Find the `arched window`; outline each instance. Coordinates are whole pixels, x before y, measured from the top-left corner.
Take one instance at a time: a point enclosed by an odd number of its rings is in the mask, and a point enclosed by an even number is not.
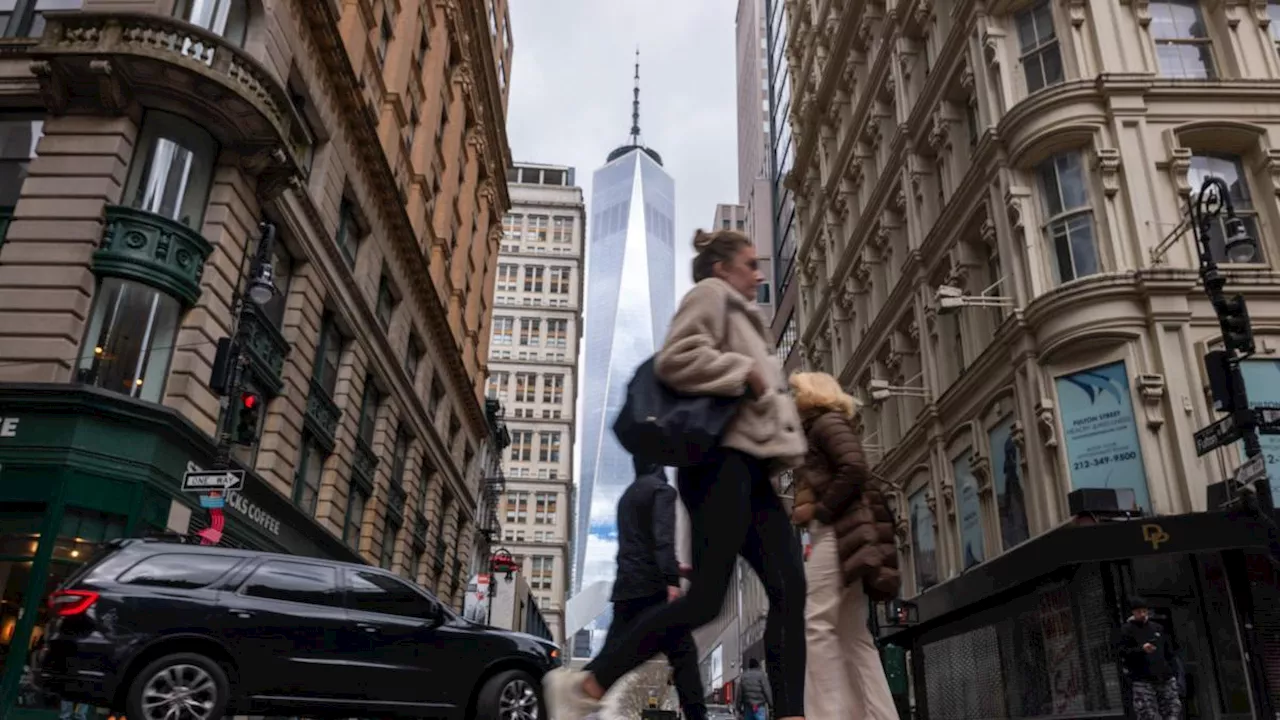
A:
[[[77,378],[79,382],[154,402],[160,401],[174,347],[181,310],[179,302],[167,293],[132,280],[108,276],[102,280],[97,292],[78,367]]]
[[[132,206],[200,231],[218,150],[216,143],[207,131],[184,119],[164,112],[151,111],[144,121],[137,153],[134,158],[125,195]]]
[[[236,46],[243,46],[246,35],[249,15],[248,0],[178,0],[174,15],[218,35]]]

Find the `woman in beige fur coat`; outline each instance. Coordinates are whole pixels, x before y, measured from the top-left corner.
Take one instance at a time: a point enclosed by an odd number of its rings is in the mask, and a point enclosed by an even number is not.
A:
[[[805,580],[797,539],[771,482],[772,473],[798,465],[807,450],[804,430],[754,299],[762,279],[752,240],[741,232],[725,231],[696,233],[693,272],[696,285],[683,299],[654,365],[659,379],[678,394],[743,397],[715,455],[699,466],[681,469],[678,480],[680,495],[690,514],[694,569],[688,594],[648,612],[581,671],[555,670],[545,678],[549,715],[556,720],[581,720],[599,707],[599,700],[614,683],[657,653],[663,637],[692,631],[718,616],[739,554],[750,564],[765,586],[770,603],[764,639],[773,704],[771,716],[778,720],[803,719],[806,651],[804,622]]]

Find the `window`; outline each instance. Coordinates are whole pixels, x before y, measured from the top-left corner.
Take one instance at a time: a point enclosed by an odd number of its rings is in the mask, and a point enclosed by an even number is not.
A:
[[[574,217],[562,217],[558,216],[553,218],[552,233],[552,243],[568,244],[572,243],[572,239],[575,222]]]
[[[249,15],[247,0],[180,0],[175,9],[175,14],[180,18],[222,37],[238,46],[243,46]],[[76,0],[75,5],[79,6],[81,0]]]
[[[16,205],[27,174],[30,160],[35,157],[37,145],[43,134],[43,120],[1,120],[0,125],[0,205],[7,206]]]
[[[572,270],[570,267],[550,267],[549,287],[549,291],[554,294],[559,294],[568,295],[570,292],[570,281]]]
[[[523,229],[524,222],[524,216],[516,214],[508,214],[504,216],[503,225],[504,234],[507,239],[519,241]]]
[[[524,430],[512,431],[511,461],[522,461],[526,462],[532,460],[533,431]]]
[[[389,280],[384,270],[380,278],[376,301],[376,314],[380,323],[385,330],[389,327],[395,304],[395,298]]]
[[[546,334],[547,342],[546,346],[550,348],[563,348],[567,346],[568,326],[568,319],[548,319],[546,322]]]
[[[514,318],[507,316],[496,316],[493,318],[492,345],[511,345],[512,343],[514,324]]]
[[[320,335],[314,369],[314,379],[319,387],[332,399],[335,392],[341,358],[342,340],[332,316],[326,312],[322,319]]]
[[[369,497],[363,487],[352,481],[349,486],[348,500],[343,527],[343,541],[354,550],[359,550],[363,523],[363,518]]]
[[[37,37],[42,36],[45,25],[44,12],[57,10],[77,10],[81,8],[83,0],[35,0],[29,4],[19,13],[18,0],[0,0],[0,29],[5,37],[16,37],[20,36]]]
[[[539,462],[560,462],[561,432],[540,432],[539,455]]]
[[[326,454],[310,436],[304,433],[303,444],[293,484],[293,502],[310,516],[314,516],[316,510]]]
[[[1211,43],[1198,0],[1163,0],[1150,5],[1150,31],[1155,42],[1160,74],[1165,77],[1184,79],[1214,79],[1216,75]]]
[[[213,175],[213,166],[218,154],[217,144],[208,132],[186,119],[159,111],[151,111],[145,116],[126,192],[133,207],[155,214],[197,230],[201,229]]]
[[[335,241],[341,250],[349,266],[354,267],[361,234],[355,211],[355,207],[345,195],[340,202],[338,224]]]
[[[411,334],[406,348],[405,363],[405,370],[412,384],[416,379],[420,365],[423,353],[420,343],[415,336]]]
[[[507,494],[505,509],[506,511],[506,520],[509,522],[523,522],[527,521],[527,517],[530,493],[526,491],[514,491]]]
[[[246,596],[335,607],[340,607],[342,595],[338,585],[336,568],[297,562],[272,560],[258,567],[244,584],[241,591]]]
[[[379,399],[378,392],[372,375],[366,375],[362,396],[358,429],[358,438],[364,442],[368,447],[372,447]]]
[[[532,556],[531,561],[530,588],[548,590],[552,588],[554,560],[554,556]]]
[[[1017,14],[1016,21],[1018,31],[1023,69],[1028,93],[1034,93],[1044,88],[1061,83],[1064,79],[1060,47],[1055,34],[1051,3],[1047,0],[1042,0],[1034,6]]]
[[[403,426],[403,422],[397,432],[393,455],[391,478],[392,483],[398,486],[402,486],[411,440],[411,436]]]
[[[1258,215],[1253,207],[1248,182],[1239,156],[1202,154],[1191,157],[1188,179],[1194,197],[1200,190],[1205,178],[1212,176],[1222,179],[1228,186],[1231,200],[1237,215],[1243,222],[1247,233],[1253,241],[1254,257],[1250,262],[1265,263],[1258,240],[1259,236]],[[1211,225],[1209,236],[1210,252],[1217,263],[1230,263],[1225,250],[1225,213]]]
[[[348,570],[347,574],[348,594],[347,607],[352,610],[424,619],[432,617],[438,612],[438,606],[428,597],[401,580],[377,572]]]
[[[1055,156],[1044,162],[1037,168],[1041,183],[1042,197],[1046,220],[1043,230],[1050,245],[1059,284],[1099,272],[1094,236],[1094,227],[1081,154],[1075,151]]]
[[[181,309],[177,300],[155,289],[130,280],[109,277],[102,280],[96,293],[78,364],[77,377],[78,382],[152,402],[160,401],[173,352]]]
[[[543,389],[543,401],[547,403],[553,403],[558,404],[563,402],[563,397],[565,376],[562,374],[548,374],[544,376]]]
[[[193,589],[207,587],[240,562],[242,557],[167,553],[146,558],[122,574],[116,581],[123,584],[185,589]]]
[[[538,318],[521,318],[520,323],[520,333],[519,346],[538,347],[540,339],[540,328],[541,320]]]
[[[508,390],[510,378],[510,372],[491,372],[488,382],[486,395],[488,398],[502,400],[506,395]]]
[[[1267,3],[1267,11],[1269,22],[1268,28],[1270,33],[1273,45],[1278,52],[1280,52],[1280,2],[1273,2]]]
[[[519,265],[512,263],[500,263],[497,270],[496,290],[500,291],[511,292],[518,290]]]
[[[731,229],[731,219],[727,217],[722,218],[722,222],[721,229],[726,230]]]
[[[448,435],[449,445],[451,448],[455,446],[459,435],[461,431],[461,425],[457,415],[451,412],[449,420]]]
[[[536,399],[536,392],[537,374],[529,372],[521,372],[516,374],[516,388],[514,401],[519,402],[534,402]]]
[[[543,292],[543,284],[544,266],[526,266],[524,276],[524,290],[527,292]]]
[[[771,302],[770,285],[768,282],[762,282],[757,288],[757,303],[762,304],[767,304]]]
[[[380,66],[385,65],[390,42],[393,36],[392,19],[390,15],[386,0],[384,0],[383,7],[383,11],[380,25],[379,38],[377,46],[377,57]]]
[[[556,520],[557,508],[557,493],[541,492],[536,494],[535,499],[535,524],[554,524]]]
[[[401,523],[393,514],[388,513],[386,517],[386,523],[384,531],[380,556],[380,567],[386,569],[390,569],[393,561],[395,548],[397,537],[401,528]]]
[[[434,415],[438,410],[444,399],[444,390],[438,375],[433,375],[430,390],[428,410]]]
[[[535,243],[544,243],[547,239],[549,218],[546,216],[539,216],[529,215],[528,222],[525,233],[525,241]]]

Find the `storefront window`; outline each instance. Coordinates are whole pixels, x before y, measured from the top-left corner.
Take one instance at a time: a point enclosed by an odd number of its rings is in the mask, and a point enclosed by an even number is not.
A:
[[[180,117],[153,110],[145,118],[127,189],[127,196],[135,207],[181,223],[198,231],[201,227],[213,175],[213,166],[218,152],[216,143],[207,131]]]
[[[102,282],[97,293],[78,364],[77,381],[152,402],[160,401],[173,350],[179,321],[180,307],[176,299],[145,285],[118,278],[106,278]]]

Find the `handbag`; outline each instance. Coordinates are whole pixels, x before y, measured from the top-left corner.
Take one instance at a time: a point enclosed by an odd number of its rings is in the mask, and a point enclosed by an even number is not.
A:
[[[666,467],[692,467],[706,462],[719,447],[722,438],[744,397],[700,396],[679,394],[673,391],[658,379],[655,369],[656,355],[643,362],[628,383],[625,402],[612,428],[622,447],[636,459]],[[724,338],[728,336],[730,307],[726,304]]]

